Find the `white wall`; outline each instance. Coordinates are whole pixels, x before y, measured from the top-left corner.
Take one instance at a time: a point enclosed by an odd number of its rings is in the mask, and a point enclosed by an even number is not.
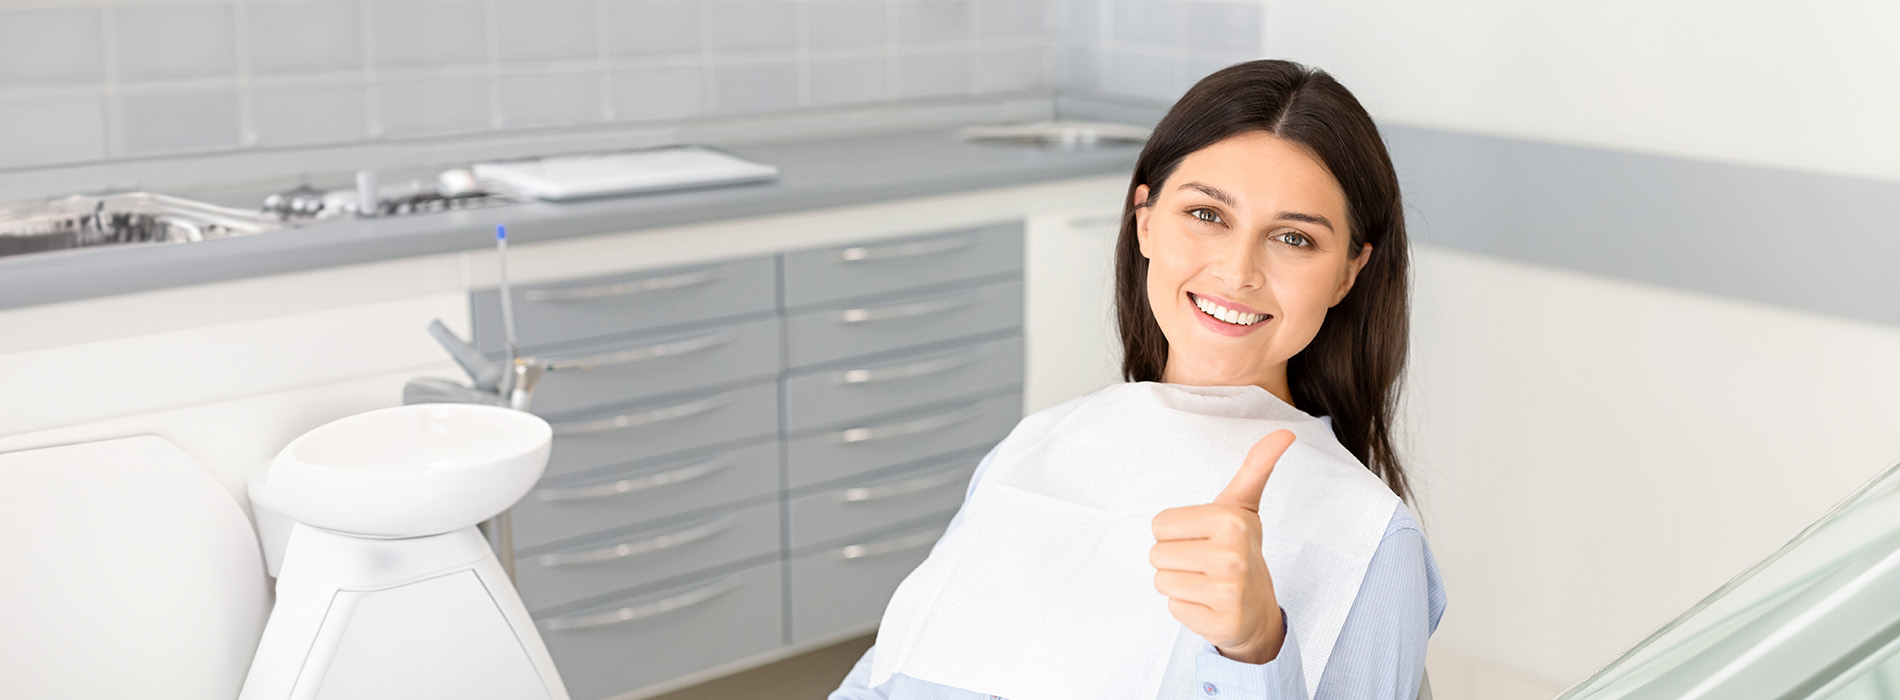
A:
[[[1545,699],[1580,679],[1780,544],[1900,454],[1900,328],[1426,247],[1417,250],[1415,345],[1405,419],[1429,537],[1444,572],[1451,605],[1431,649],[1431,669],[1440,697]],[[1265,53],[1324,67],[1355,92],[1381,122],[1736,163],[1900,180],[1900,45],[1890,41],[1900,4],[1836,0],[1801,4],[1742,1],[1546,3],[1493,0],[1267,0]],[[1798,240],[1825,246],[1827,232],[1793,231]]]
[[[1423,126],[1708,159],[1900,179],[1900,88],[1900,44],[1892,40],[1900,19],[1900,4],[1878,0],[1823,0],[1801,4],[1760,0],[1608,0],[1580,3],[1462,0],[1407,2],[1396,0],[1266,0],[1266,54],[1322,66],[1354,91],[1378,119]]]
[[[1451,604],[1433,645],[1482,667],[1433,674],[1519,677],[1552,692],[1578,680],[1784,542],[1851,490],[1900,458],[1900,362],[1900,329],[1654,286],[1589,276],[1437,248],[1418,249],[1414,345],[1403,427],[1419,482],[1428,536],[1444,574]]]

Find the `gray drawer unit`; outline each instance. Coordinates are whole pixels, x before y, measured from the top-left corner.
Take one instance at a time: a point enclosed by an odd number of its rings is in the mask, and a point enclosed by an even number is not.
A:
[[[924,561],[935,542],[941,537],[949,519],[947,515],[941,519],[915,527],[886,532],[796,556],[789,561],[792,608],[790,618],[792,643],[798,644],[873,624],[880,620],[892,594],[907,575]]]
[[[1019,280],[936,292],[925,294],[882,298],[836,307],[799,313],[786,319],[787,357],[790,366],[795,368],[904,348],[924,346],[951,339],[1021,327],[1023,316],[1023,282]]]
[[[539,285],[526,285],[512,289],[514,314],[519,344],[530,349],[584,339],[774,310],[777,282],[775,261],[769,256],[661,270],[645,271]],[[498,290],[488,289],[470,293],[475,347],[486,353],[500,353],[505,346]]]
[[[932,350],[898,357],[863,361],[821,370],[809,370],[788,374],[783,385],[787,431],[798,432],[817,427],[859,421],[911,407],[974,394],[988,394],[1024,383],[1024,347],[1021,335],[981,342]]]
[[[660,398],[628,406],[609,408],[562,417],[550,417],[555,434],[547,472],[549,476],[588,470],[777,432],[778,416],[777,382],[770,380],[757,383],[717,388]]]
[[[991,446],[1007,435],[1021,417],[1021,393],[1011,393],[947,404],[940,404],[902,415],[883,417],[862,424],[823,430],[789,440],[787,447],[787,480],[792,489],[959,450]]]
[[[648,460],[630,467],[544,480],[512,508],[513,542],[518,550],[527,550],[551,542],[778,492],[780,452],[777,440],[756,439],[687,455]]]
[[[536,616],[540,632],[573,700],[599,700],[776,649],[783,644],[783,587],[780,562],[774,561],[655,590],[642,591],[621,599],[580,609]]]
[[[541,378],[535,390],[532,406],[535,412],[553,415],[705,386],[777,376],[780,357],[780,325],[777,317],[766,317],[748,322],[624,338],[612,342],[577,345],[539,354],[536,359],[554,368]]]
[[[539,610],[780,551],[778,500],[767,498],[738,509],[698,513],[632,529],[524,550],[516,557],[516,584],[529,610]]]
[[[973,473],[984,453],[979,450],[927,461],[917,465],[878,472],[817,487],[814,491],[793,497],[789,502],[789,542],[794,555],[811,546],[884,530],[895,524],[934,514],[953,514],[962,504]]]
[[[1024,251],[1023,223],[1016,221],[977,228],[786,253],[784,257],[784,304],[791,308],[1019,270],[1023,269]]]

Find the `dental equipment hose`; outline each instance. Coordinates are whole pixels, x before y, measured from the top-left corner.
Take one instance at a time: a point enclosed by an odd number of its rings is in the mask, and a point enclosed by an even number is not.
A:
[[[518,391],[524,392],[532,388],[518,386],[518,349],[507,270],[507,242],[505,225],[495,227],[499,270],[499,297],[505,341],[505,361],[497,393],[516,410],[525,410],[526,399],[514,400]],[[502,567],[512,584],[516,581],[511,512],[509,508],[488,522],[491,545],[495,548]]]

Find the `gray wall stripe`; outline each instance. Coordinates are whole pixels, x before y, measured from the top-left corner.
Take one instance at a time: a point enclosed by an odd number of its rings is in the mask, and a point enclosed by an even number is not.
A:
[[[1414,242],[1886,323],[1900,324],[1900,182],[1720,163],[1399,126],[1382,127],[1408,202],[1408,230]]]

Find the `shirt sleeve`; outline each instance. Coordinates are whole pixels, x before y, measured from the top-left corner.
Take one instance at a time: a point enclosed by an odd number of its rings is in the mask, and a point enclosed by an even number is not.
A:
[[[875,688],[869,687],[871,661],[875,645],[865,652],[844,679],[839,687],[828,696],[827,700],[885,700],[889,697],[891,682]],[[966,490],[966,504],[976,485],[997,451],[993,447],[980,461]],[[945,529],[946,535],[960,523],[963,511],[961,507]]]
[[[1285,623],[1286,618],[1282,609],[1283,628],[1285,635],[1280,654],[1264,664],[1248,664],[1223,656],[1214,645],[1203,640],[1201,650],[1196,659],[1196,695],[1200,697],[1219,697],[1229,700],[1259,699],[1264,700],[1305,700],[1306,692],[1301,658],[1293,631]]]
[[[1441,617],[1446,602],[1437,569],[1418,525],[1402,503],[1396,508],[1345,621],[1312,700],[1376,699],[1381,700],[1415,700],[1424,668],[1426,643]],[[1295,634],[1289,627],[1280,655],[1265,664],[1249,664],[1226,658],[1206,641],[1196,663],[1198,697],[1226,700],[1308,700]]]

